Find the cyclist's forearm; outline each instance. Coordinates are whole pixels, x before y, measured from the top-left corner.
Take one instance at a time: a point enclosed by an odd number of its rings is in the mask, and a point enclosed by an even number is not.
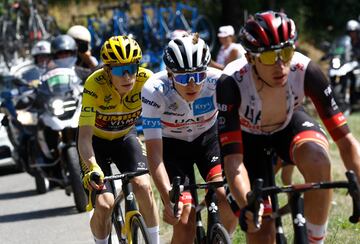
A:
[[[343,138],[339,139],[336,143],[339,149],[341,157],[347,170],[353,170],[359,179],[360,175],[360,145],[359,143],[352,134],[348,134]]]
[[[171,191],[171,187],[169,179],[163,162],[159,163],[150,163],[150,171],[152,175],[155,184],[157,188],[164,203],[168,203],[170,202],[169,193],[170,189]],[[156,166],[154,167],[151,166]]]
[[[246,168],[242,162],[242,156],[239,154],[234,154],[232,155],[225,156],[224,161],[224,167],[226,176],[231,192],[237,203],[241,209],[247,205],[246,195],[250,190],[250,184]]]
[[[95,165],[96,163],[95,154],[92,145],[92,133],[87,130],[80,127],[79,131],[78,144],[78,148],[80,156],[82,160],[86,165],[89,169],[91,165]]]
[[[163,160],[162,140],[158,139],[156,140],[152,140],[146,141],[147,156],[149,168],[151,175],[158,190],[164,202],[169,202],[169,193],[168,193],[171,188],[170,183]]]

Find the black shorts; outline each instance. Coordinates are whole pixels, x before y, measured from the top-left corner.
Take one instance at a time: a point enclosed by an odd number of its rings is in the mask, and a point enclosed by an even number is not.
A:
[[[194,183],[194,164],[196,164],[201,175],[204,180],[210,179],[216,175],[221,175],[220,149],[217,130],[217,125],[215,125],[191,142],[170,138],[163,138],[163,156],[164,162],[170,181],[172,182],[174,176],[180,176],[183,182],[186,176],[189,180],[189,183]]]
[[[262,178],[264,181],[264,186],[268,186],[273,185],[273,165],[274,155],[278,156],[286,162],[293,164],[291,156],[292,144],[295,137],[302,133],[307,131],[319,133],[326,139],[325,133],[320,124],[308,115],[303,109],[295,111],[289,124],[284,129],[273,134],[265,135],[261,135],[251,134],[243,131],[242,136],[243,140],[244,164],[247,170],[251,185],[258,178]],[[229,202],[234,212],[238,211],[238,208],[231,195],[228,195]],[[309,133],[310,138],[314,133]],[[227,189],[227,194],[230,194],[229,189]]]
[[[101,168],[106,176],[111,174],[109,161],[115,163],[120,172],[133,172],[141,170],[146,170],[148,166],[146,158],[146,152],[144,146],[138,137],[134,127],[128,134],[123,137],[113,140],[107,140],[103,139],[93,136],[93,149],[95,153],[95,157],[98,164]]]

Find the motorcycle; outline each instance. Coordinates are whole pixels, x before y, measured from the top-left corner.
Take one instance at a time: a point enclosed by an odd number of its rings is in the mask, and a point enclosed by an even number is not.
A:
[[[33,141],[29,143],[29,155],[30,167],[36,171],[34,175],[38,192],[43,193],[47,192],[47,180],[64,188],[67,195],[73,193],[76,207],[79,212],[86,211],[87,197],[84,191],[80,176],[80,169],[79,156],[76,145],[76,137],[78,124],[78,120],[81,110],[81,94],[83,89],[81,81],[75,72],[73,64],[68,62],[62,62],[46,72],[40,78],[40,84],[36,90],[36,98],[34,105],[38,111],[36,131]]]
[[[28,160],[27,143],[28,139],[35,133],[36,125],[36,110],[31,106],[34,99],[33,94],[34,85],[38,82],[41,72],[38,67],[29,62],[25,62],[20,65],[12,69],[10,74],[4,77],[5,82],[5,86],[0,95],[1,99],[1,111],[4,115],[0,123],[5,127],[7,136],[13,148],[11,155],[15,164],[17,169],[21,171],[24,170],[33,176],[34,172],[29,166]]]
[[[341,36],[334,41],[330,47],[328,54],[322,60],[330,59],[330,66],[329,64],[328,74],[333,91],[338,104],[340,108],[344,113],[346,115],[350,114],[356,107],[360,97],[360,66],[358,61],[353,59],[352,55],[351,46],[351,40],[349,36]]]

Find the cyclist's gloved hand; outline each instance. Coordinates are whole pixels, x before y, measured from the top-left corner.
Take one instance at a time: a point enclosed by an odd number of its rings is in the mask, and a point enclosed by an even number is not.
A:
[[[256,226],[254,222],[254,214],[248,206],[247,206],[243,208],[242,207],[240,214],[239,220],[239,224],[241,228],[244,232],[253,233],[258,231],[259,230],[259,226]],[[262,218],[264,211],[264,206],[262,202],[260,205],[260,208],[258,212],[258,222],[260,225],[261,227]]]
[[[83,180],[83,184],[86,189],[90,191],[95,190],[100,190],[103,186],[104,173],[103,172],[100,167],[96,164],[92,164],[90,167],[90,170],[84,175]]]

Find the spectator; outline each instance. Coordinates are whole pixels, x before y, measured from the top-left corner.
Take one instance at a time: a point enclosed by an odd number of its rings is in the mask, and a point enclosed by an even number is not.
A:
[[[85,27],[81,25],[75,25],[71,27],[70,27],[67,33],[70,36],[74,39],[77,45],[78,50],[77,55],[76,67],[76,71],[78,75],[81,79],[85,81],[87,77],[91,72],[98,64],[98,63],[97,59],[93,56],[91,54],[91,49],[90,45],[91,39],[91,35],[88,29]]]
[[[216,61],[211,60],[210,66],[213,67],[223,70],[226,65],[232,61],[245,56],[244,55],[245,51],[241,44],[237,43],[234,42],[234,32],[235,34],[234,28],[230,25],[226,25],[228,26],[221,26],[219,29],[218,35],[221,46],[217,56]]]

